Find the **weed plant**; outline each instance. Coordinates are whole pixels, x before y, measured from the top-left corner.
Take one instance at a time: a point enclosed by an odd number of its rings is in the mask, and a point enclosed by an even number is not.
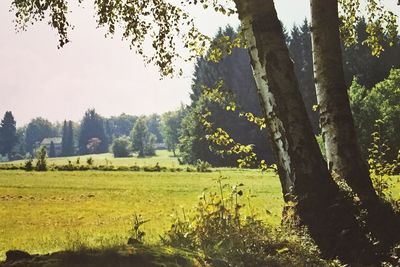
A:
[[[183,215],[174,217],[171,227],[162,238],[162,243],[173,247],[197,252],[203,255],[212,266],[343,266],[337,261],[322,261],[318,250],[305,231],[297,232],[284,228],[275,229],[257,218],[251,207],[250,194],[245,194],[242,183],[231,186],[223,182],[225,178],[219,177],[217,192],[204,192],[200,198],[196,208],[188,214],[183,210]],[[248,204],[247,210],[251,213],[245,216],[242,210]]]

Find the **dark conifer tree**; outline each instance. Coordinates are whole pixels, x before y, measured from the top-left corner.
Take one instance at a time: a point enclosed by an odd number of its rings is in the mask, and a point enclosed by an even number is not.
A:
[[[237,165],[236,156],[218,155],[209,150],[214,145],[207,141],[205,132],[195,113],[205,108],[211,111],[210,121],[217,127],[219,127],[227,131],[235,141],[245,144],[253,144],[255,152],[258,154],[260,159],[264,159],[269,162],[273,162],[273,156],[267,141],[267,134],[265,130],[260,131],[259,127],[249,122],[244,118],[239,116],[239,112],[231,112],[216,104],[198,101],[205,87],[214,88],[218,81],[223,80],[224,84],[222,90],[233,95],[237,103],[242,111],[250,112],[258,116],[262,114],[250,63],[250,59],[246,49],[236,48],[227,56],[217,63],[210,61],[205,58],[201,58],[196,62],[192,86],[191,98],[192,102],[182,123],[182,133],[179,148],[184,161],[192,163],[199,159],[218,166],[233,166]],[[236,37],[236,33],[234,29],[228,26],[224,30],[220,29],[214,40],[227,36],[232,40]]]
[[[74,135],[73,124],[71,120],[68,122],[67,135],[67,142],[66,151],[68,156],[71,156],[75,154],[75,151],[74,146],[75,148],[74,141]]]
[[[316,134],[319,132],[319,121],[318,113],[313,108],[317,103],[314,80],[313,77],[313,63],[312,58],[311,37],[309,25],[308,21],[305,19],[301,27],[293,26],[291,33],[288,38],[288,46],[290,54],[294,64],[295,73],[299,83],[299,87],[305,104],[308,116],[312,124],[313,129]]]
[[[361,19],[356,28],[358,38],[357,42],[349,47],[344,48],[343,55],[343,62],[345,73],[346,84],[349,88],[355,76],[357,78],[357,82],[361,85],[369,89],[373,87],[378,83],[382,81],[389,76],[389,73],[392,68],[400,68],[400,37],[393,41],[391,46],[389,40],[383,43],[384,50],[379,57],[374,56],[371,54],[371,50],[364,42],[367,38],[366,27],[367,27],[365,19]]]
[[[49,148],[49,157],[56,157],[55,146],[53,141],[51,141]]]
[[[64,156],[70,156],[74,155],[74,134],[73,130],[72,121],[64,121],[64,123],[62,131],[62,145],[61,149],[63,157]]]
[[[64,120],[62,132],[62,145],[61,154],[64,156],[68,156],[67,147],[68,131],[67,126],[67,122],[68,121]]]
[[[252,74],[249,57],[245,49],[234,49],[232,54],[215,63],[202,58],[197,61],[193,78],[191,98],[192,103],[183,122],[180,149],[184,158],[189,162],[193,162],[198,159],[207,160],[216,165],[233,165],[235,161],[226,157],[222,158],[209,150],[210,145],[205,138],[206,134],[201,126],[194,116],[193,111],[199,103],[199,99],[203,86],[213,87],[217,81],[223,79],[225,83],[225,90],[233,92],[244,110],[257,114],[261,114]],[[354,76],[358,77],[358,82],[369,89],[378,82],[386,78],[391,68],[400,68],[400,40],[392,46],[385,44],[385,49],[380,58],[373,57],[369,48],[361,43],[366,39],[365,28],[365,21],[361,20],[357,27],[358,43],[350,47],[343,47],[343,59],[347,85],[349,86]],[[315,108],[317,103],[314,76],[311,41],[309,22],[305,19],[301,26],[294,26],[286,38],[301,92],[315,134],[319,134],[319,113]],[[245,123],[234,114],[225,111],[215,105],[207,104],[207,108],[213,113],[212,122],[231,133],[238,141],[242,141],[241,135],[246,136],[247,140],[256,145],[257,152],[264,158],[270,158],[265,145],[264,133],[246,128]],[[224,31],[220,30],[215,39],[225,36],[235,37],[235,30],[228,26]],[[368,143],[363,145],[367,147]]]
[[[72,121],[64,121],[62,132],[62,155],[65,156],[72,156],[74,153],[74,145],[73,138],[74,138]]]
[[[1,121],[0,126],[0,154],[6,155],[10,155],[11,152],[15,145],[17,144],[18,140],[16,128],[16,122],[13,116],[11,111],[6,111],[3,118]]]
[[[106,119],[102,120],[104,121],[104,129],[106,138],[107,146],[112,143],[112,141],[114,137],[111,127],[110,121]]]

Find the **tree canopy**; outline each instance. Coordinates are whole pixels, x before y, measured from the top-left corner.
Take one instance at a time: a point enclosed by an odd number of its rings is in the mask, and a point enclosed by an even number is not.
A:
[[[394,160],[397,156],[400,150],[400,125],[399,121],[400,115],[400,69],[393,69],[385,80],[377,83],[371,90],[364,86],[360,85],[357,78],[353,81],[349,93],[356,125],[358,136],[364,155],[368,154],[368,148],[372,142],[372,134],[377,130],[375,126],[376,122],[380,121],[381,126],[379,130],[381,137],[391,149],[386,156],[389,161]]]
[[[139,157],[151,156],[155,154],[154,145],[156,138],[149,130],[146,124],[145,118],[144,117],[140,117],[136,122],[131,132],[130,136],[132,143],[132,147],[134,152],[137,152]]]
[[[174,155],[175,157],[176,155],[176,149],[179,143],[179,138],[181,134],[182,128],[181,130],[182,120],[186,110],[182,106],[179,110],[167,112],[162,115],[161,124],[161,133],[163,137],[163,139],[168,149],[172,151]]]
[[[103,153],[108,151],[108,139],[107,139],[104,127],[104,120],[100,115],[96,113],[95,109],[90,109],[86,111],[81,124],[79,136],[79,148],[80,154],[87,154],[91,151],[88,148],[89,143],[94,145],[93,138],[98,139],[99,143],[95,148],[96,153]]]
[[[39,142],[40,143],[44,138],[57,136],[57,129],[53,126],[51,122],[46,119],[39,117],[34,119],[28,124],[26,129],[25,136],[26,151],[32,154],[33,154],[33,150],[35,145]]]

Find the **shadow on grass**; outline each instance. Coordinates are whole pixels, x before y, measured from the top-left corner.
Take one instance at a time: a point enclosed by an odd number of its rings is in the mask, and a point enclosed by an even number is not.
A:
[[[83,249],[76,251],[64,251],[43,255],[31,255],[25,252],[19,251],[10,251],[6,252],[7,258],[5,262],[0,262],[0,267],[79,267],[115,267],[136,266],[140,267],[173,266],[206,266],[199,256],[189,252],[166,247],[152,246],[154,247],[140,246],[136,247],[126,246],[126,247],[107,249],[103,250],[89,249]]]

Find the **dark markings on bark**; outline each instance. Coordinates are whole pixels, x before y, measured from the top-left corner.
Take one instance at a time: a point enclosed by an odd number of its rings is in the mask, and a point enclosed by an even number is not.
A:
[[[237,0],[238,13],[244,28],[245,35],[248,39],[259,93],[263,99],[262,104],[267,104],[271,106],[265,106],[267,122],[273,138],[277,156],[278,168],[283,189],[283,192],[288,191],[286,185],[290,184],[294,185],[288,192],[294,196],[297,203],[297,211],[302,224],[307,226],[312,236],[326,257],[338,257],[348,262],[356,262],[360,259],[365,263],[373,262],[371,245],[366,238],[365,234],[359,226],[354,214],[356,214],[351,202],[339,191],[338,187],[331,178],[314,136],[298,86],[293,67],[285,41],[281,25],[278,19],[272,0],[249,0],[243,1]],[[264,75],[267,74],[267,87],[257,75]],[[285,200],[294,198],[288,198],[284,195]]]

